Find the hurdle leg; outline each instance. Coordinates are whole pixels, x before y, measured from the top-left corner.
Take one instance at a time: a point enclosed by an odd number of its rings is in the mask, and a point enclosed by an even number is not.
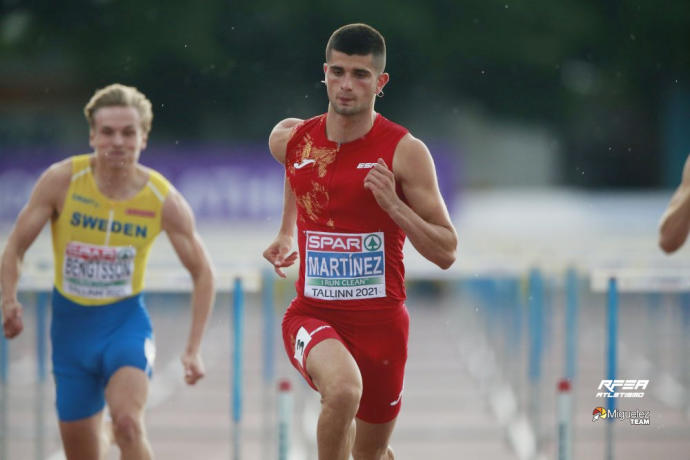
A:
[[[232,414],[232,433],[231,460],[241,460],[242,445],[241,440],[241,426],[243,391],[243,354],[244,332],[244,296],[242,280],[239,277],[235,279],[233,289],[233,313],[231,316],[231,324],[233,335],[233,345],[232,355],[233,357],[231,381],[233,383],[232,394],[232,405],[231,410]]]
[[[618,310],[619,298],[616,278],[610,278],[608,288],[608,300],[607,317],[608,337],[607,360],[607,379],[615,380],[617,368],[618,319]],[[614,434],[613,429],[615,420],[609,417],[606,421],[606,443],[605,460],[614,460]],[[607,398],[607,410],[612,411],[615,409],[615,398]]]

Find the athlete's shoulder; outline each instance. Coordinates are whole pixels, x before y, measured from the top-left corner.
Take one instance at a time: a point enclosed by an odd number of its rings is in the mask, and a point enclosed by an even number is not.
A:
[[[428,148],[424,142],[408,132],[401,137],[396,147],[393,162],[393,170],[397,177],[409,177],[418,178],[422,176],[427,172],[433,172],[435,168],[432,156]]]
[[[163,202],[173,188],[173,187],[169,180],[161,173],[155,169],[141,164],[138,165],[142,172],[148,175],[147,185],[160,201]]]
[[[74,159],[79,157],[69,157],[52,164],[44,171],[39,180],[39,182],[49,182],[51,186],[65,187],[70,183],[75,170]]]
[[[162,206],[161,223],[162,229],[167,232],[181,232],[186,233],[194,231],[195,221],[194,213],[191,207],[184,197],[172,184]]]
[[[300,137],[303,132],[317,120],[319,116],[304,120],[297,118],[287,118],[280,121],[272,130],[269,137],[269,149],[274,158],[281,163],[285,163],[285,157],[288,146],[292,140]]]
[[[380,129],[386,131],[395,133],[401,137],[410,132],[408,129],[400,124],[392,121],[379,113],[377,114],[378,124]]]
[[[396,157],[417,157],[421,156],[425,157],[430,156],[430,151],[424,142],[414,136],[407,130],[400,139],[396,148]]]
[[[54,209],[58,209],[59,205],[63,199],[69,188],[73,177],[73,156],[52,164],[43,172],[34,185],[31,201],[35,202],[44,203],[54,207]]]

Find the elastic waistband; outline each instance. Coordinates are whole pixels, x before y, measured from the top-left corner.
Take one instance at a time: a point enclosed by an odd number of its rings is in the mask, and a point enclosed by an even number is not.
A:
[[[120,311],[132,308],[140,308],[144,306],[143,295],[140,293],[108,304],[93,306],[86,306],[75,302],[63,296],[54,286],[52,296],[52,300],[53,314],[63,315],[78,314],[82,315],[91,313],[94,314],[102,313],[106,311],[116,310]]]
[[[373,302],[370,308],[360,308],[353,310],[346,308],[324,308],[310,305],[305,303],[299,298],[295,298],[291,303],[288,309],[289,314],[312,316],[326,320],[332,318],[340,322],[355,325],[370,325],[389,322],[395,320],[407,312],[405,304],[401,303],[394,305],[377,305]]]

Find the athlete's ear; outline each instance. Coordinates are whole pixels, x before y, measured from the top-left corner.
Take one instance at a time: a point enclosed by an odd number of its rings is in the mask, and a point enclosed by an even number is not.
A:
[[[326,75],[328,68],[328,63],[324,63],[323,66],[324,75]]]
[[[377,83],[376,92],[377,94],[381,93],[386,84],[389,82],[390,77],[388,73],[385,72],[380,74],[377,78]]]
[[[90,127],[89,132],[89,144],[91,148],[95,150],[94,141],[95,135],[94,128],[92,127]]]

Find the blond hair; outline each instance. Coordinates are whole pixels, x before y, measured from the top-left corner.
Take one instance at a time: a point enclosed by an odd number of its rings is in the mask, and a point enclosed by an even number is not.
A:
[[[84,108],[84,113],[90,127],[94,128],[94,117],[97,110],[103,107],[119,106],[126,107],[132,107],[136,109],[140,116],[141,122],[141,126],[145,134],[149,134],[152,124],[153,115],[151,102],[147,99],[145,95],[133,87],[116,83],[107,86],[96,91]]]

